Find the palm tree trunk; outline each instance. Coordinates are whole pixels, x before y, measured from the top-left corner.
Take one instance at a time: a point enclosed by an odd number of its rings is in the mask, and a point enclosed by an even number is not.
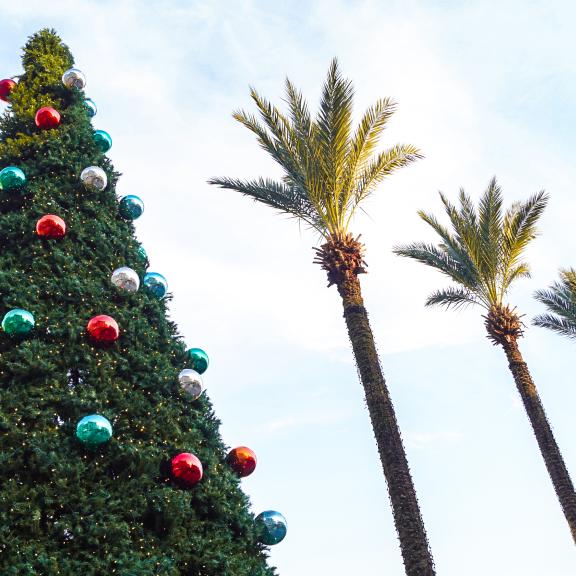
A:
[[[576,544],[576,495],[574,487],[554,436],[537,391],[525,362],[524,361],[515,338],[510,338],[506,341],[501,343],[507,356],[510,368],[535,435],[547,469],[551,479],[559,501],[570,528],[573,539]]]
[[[364,391],[369,412],[388,488],[396,529],[398,533],[405,569],[407,576],[435,576],[435,569],[407,460],[393,406],[380,365],[372,332],[362,298],[359,280],[356,275],[349,275],[336,284],[343,301],[344,316]]]

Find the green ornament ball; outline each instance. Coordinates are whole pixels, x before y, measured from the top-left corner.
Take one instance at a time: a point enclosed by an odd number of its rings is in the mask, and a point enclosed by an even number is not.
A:
[[[110,135],[106,131],[102,130],[96,130],[93,135],[93,139],[96,145],[100,150],[101,152],[105,153],[111,149],[112,145],[112,139]]]
[[[95,448],[109,441],[112,436],[112,426],[108,419],[98,414],[92,414],[83,418],[78,422],[76,430],[76,436],[81,443],[90,448]]]
[[[2,322],[2,329],[8,334],[17,336],[27,334],[34,328],[35,322],[33,314],[27,310],[21,309],[13,309],[8,312],[5,315]]]
[[[15,166],[8,166],[0,171],[0,189],[9,191],[22,189],[26,182],[26,177],[23,171],[19,168]]]
[[[209,365],[209,358],[206,352],[199,348],[190,348],[187,353],[188,360],[191,368],[200,374],[203,374],[207,369]]]

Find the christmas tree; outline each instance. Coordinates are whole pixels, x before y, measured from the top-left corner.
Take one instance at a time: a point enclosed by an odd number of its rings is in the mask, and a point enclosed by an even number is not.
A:
[[[0,120],[0,316],[3,320],[0,335],[0,575],[5,576],[101,575],[140,576],[264,576],[276,573],[266,565],[266,545],[278,542],[286,531],[280,516],[271,513],[255,521],[238,479],[253,469],[255,461],[250,450],[240,448],[227,456],[210,403],[202,391],[202,374],[209,359],[200,349],[187,350],[174,325],[167,317],[165,280],[160,274],[147,272],[147,258],[134,233],[133,219],[142,213],[143,205],[138,197],[116,198],[115,186],[119,176],[105,154],[113,142],[108,134],[91,126],[96,104],[84,96],[84,75],[73,67],[73,56],[53,30],[42,30],[30,38],[23,51],[24,72],[17,81],[0,81],[0,97],[11,104]]]

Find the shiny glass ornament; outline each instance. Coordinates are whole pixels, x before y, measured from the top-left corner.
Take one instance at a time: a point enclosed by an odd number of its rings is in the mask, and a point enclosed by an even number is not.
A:
[[[113,285],[122,290],[133,293],[139,289],[140,281],[138,274],[132,269],[128,267],[121,267],[114,270],[111,277],[111,281]]]
[[[2,328],[6,334],[18,336],[29,333],[35,327],[35,322],[33,314],[27,310],[15,308],[5,314],[2,323]]]
[[[35,123],[38,128],[43,129],[49,129],[56,128],[60,124],[61,118],[60,113],[52,107],[42,107],[36,112],[35,117]]]
[[[140,217],[144,211],[144,203],[138,196],[134,195],[128,195],[123,197],[120,201],[119,206],[119,211],[121,216],[127,219],[134,220]]]
[[[62,238],[66,232],[66,225],[63,219],[58,216],[51,214],[49,214],[42,217],[37,221],[36,228],[36,232],[38,236],[49,239],[55,239]]]
[[[92,415],[86,416],[79,421],[76,428],[76,435],[80,442],[86,446],[91,448],[95,448],[104,443],[108,442],[112,436],[112,426],[108,419],[98,414],[94,414]]]
[[[283,515],[276,511],[270,510],[260,513],[255,519],[260,535],[259,541],[266,545],[274,545],[279,543],[285,538],[287,531],[287,524]]]
[[[97,315],[90,319],[86,328],[88,334],[91,340],[97,343],[104,344],[111,344],[119,338],[120,332],[119,327],[115,320],[111,317],[106,315]]]
[[[96,130],[93,135],[93,139],[98,148],[104,153],[110,150],[112,146],[112,139],[110,135],[106,131],[102,130]]]
[[[18,190],[24,187],[26,181],[26,177],[23,171],[19,168],[15,166],[8,166],[0,171],[0,190]]]
[[[167,281],[163,275],[159,273],[153,272],[147,272],[144,277],[143,282],[146,289],[159,299],[163,299],[167,293],[168,287]]]
[[[185,369],[180,372],[178,377],[180,385],[185,394],[193,400],[195,400],[200,397],[204,390],[204,387],[202,377],[196,371],[189,369]]]
[[[245,477],[251,474],[255,470],[257,462],[256,455],[253,450],[245,446],[241,446],[231,450],[226,457],[226,462],[239,477]]]
[[[74,68],[70,68],[63,73],[62,77],[62,81],[65,87],[70,89],[72,88],[83,89],[86,84],[85,76],[81,70]]]
[[[94,117],[97,113],[97,108],[96,104],[92,99],[88,98],[87,97],[84,101],[84,105],[87,111],[88,116],[90,117]]]
[[[207,353],[203,350],[199,348],[190,348],[187,352],[188,362],[192,368],[200,374],[202,374],[207,370],[209,363],[209,359]]]
[[[9,96],[13,89],[17,85],[15,81],[11,79],[2,79],[0,82],[0,100],[7,102],[9,102]]]
[[[201,462],[194,454],[188,453],[180,453],[171,460],[171,471],[172,477],[176,483],[186,488],[190,488],[200,481],[203,475],[203,468]]]
[[[148,256],[143,246],[139,246],[137,250],[138,257],[145,263],[149,262],[148,261]]]
[[[95,166],[89,166],[84,169],[81,173],[80,178],[85,187],[98,191],[102,191],[106,188],[107,184],[107,176],[103,169],[99,167]]]

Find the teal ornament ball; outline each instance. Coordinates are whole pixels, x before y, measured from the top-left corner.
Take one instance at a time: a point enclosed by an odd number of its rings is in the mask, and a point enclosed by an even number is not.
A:
[[[106,131],[102,130],[96,130],[93,135],[93,139],[96,145],[100,150],[101,152],[105,153],[111,149],[112,145],[112,139],[110,135]]]
[[[15,166],[8,166],[0,171],[0,189],[8,191],[17,190],[21,189],[26,184],[26,177],[23,171],[19,168]]]
[[[203,374],[207,369],[209,364],[209,360],[208,356],[205,351],[199,348],[190,348],[187,352],[188,362],[193,370],[194,370],[200,374]]]
[[[6,334],[17,336],[29,333],[35,327],[35,321],[32,313],[23,309],[13,309],[8,312],[5,315],[2,322],[2,328]]]
[[[95,448],[110,440],[112,436],[112,426],[108,419],[98,414],[94,414],[92,415],[86,416],[79,421],[76,428],[76,435],[81,443],[90,448]]]
[[[146,264],[148,261],[148,256],[143,246],[139,246],[137,250],[137,254],[139,259],[144,263]]]
[[[149,272],[145,274],[143,281],[144,285],[149,292],[153,294],[156,298],[160,299],[164,298],[166,294],[168,289],[168,285],[165,277],[161,274],[154,272]]]
[[[287,524],[283,515],[276,511],[271,510],[260,513],[255,520],[259,534],[259,538],[260,542],[266,545],[274,545],[279,543],[285,538],[287,531]]]
[[[93,117],[97,114],[97,108],[96,104],[92,99],[88,98],[87,97],[84,101],[84,105],[86,109],[88,116],[92,118]]]
[[[144,211],[144,203],[138,196],[134,195],[127,195],[120,200],[119,209],[120,215],[125,218],[130,220],[134,220],[140,217]]]

